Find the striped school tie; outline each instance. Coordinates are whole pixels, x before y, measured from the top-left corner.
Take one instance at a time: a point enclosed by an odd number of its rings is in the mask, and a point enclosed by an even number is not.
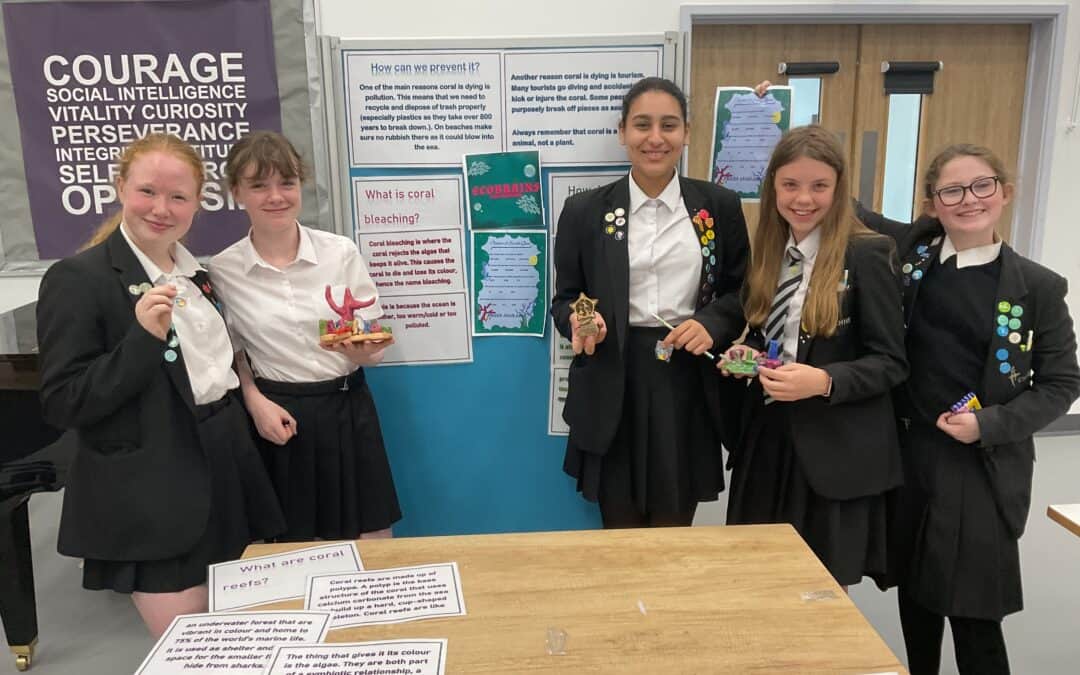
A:
[[[784,328],[790,303],[796,292],[802,280],[803,263],[804,257],[797,247],[791,246],[786,251],[784,271],[778,284],[769,315],[765,325],[764,333],[766,349],[772,339],[783,344]],[[772,403],[774,399],[765,393],[765,404]]]

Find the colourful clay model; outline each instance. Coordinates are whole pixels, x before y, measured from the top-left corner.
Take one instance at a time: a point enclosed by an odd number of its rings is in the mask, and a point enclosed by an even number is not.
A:
[[[319,320],[320,342],[329,344],[346,341],[355,342],[388,340],[392,338],[392,328],[381,325],[378,318],[370,321],[354,318],[355,310],[371,306],[375,303],[376,299],[360,301],[353,299],[350,288],[345,291],[342,305],[335,303],[331,291],[331,287],[327,284],[325,292],[326,299],[331,309],[340,317],[336,320]]]
[[[970,392],[950,407],[950,411],[955,414],[965,411],[972,411],[981,409],[981,405],[977,397],[974,392]]]

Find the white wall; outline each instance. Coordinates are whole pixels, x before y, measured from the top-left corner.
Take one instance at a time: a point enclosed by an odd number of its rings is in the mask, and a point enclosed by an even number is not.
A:
[[[384,3],[356,2],[352,0],[318,0],[321,32],[348,38],[399,38],[549,36],[660,33],[679,29],[680,0],[549,0],[510,7],[504,2],[469,0],[446,2],[407,0]],[[1032,515],[1021,547],[1027,610],[1006,620],[1005,627],[1014,673],[1046,675],[1075,673],[1080,650],[1076,629],[1080,607],[1080,586],[1075,579],[1080,566],[1080,540],[1045,518],[1046,504],[1080,502],[1080,455],[1077,437],[1039,438]],[[1080,205],[1080,130],[1066,134],[1080,57],[1080,12],[1072,11],[1068,18],[1066,46],[1060,89],[1049,200],[1041,250],[1034,257],[1073,280],[1070,301],[1073,317],[1080,317],[1080,228],[1076,224]],[[904,654],[892,595],[881,594],[866,582],[852,590],[855,601],[898,655]],[[724,497],[719,504],[705,505],[699,512],[697,523],[722,523],[724,515]],[[947,3],[908,0],[905,4],[971,5],[974,14],[986,2],[959,0]],[[822,4],[814,2],[755,0],[756,5]],[[945,654],[943,672],[956,672],[951,655]],[[837,0],[831,6],[870,4]],[[1044,3],[1017,0],[1009,6]]]

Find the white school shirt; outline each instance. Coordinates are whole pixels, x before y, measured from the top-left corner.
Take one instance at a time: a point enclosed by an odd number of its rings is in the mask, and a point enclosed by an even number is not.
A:
[[[628,215],[629,299],[629,325],[638,327],[663,325],[651,315],[656,314],[675,325],[693,316],[702,262],[701,249],[682,198],[680,183],[676,174],[657,198],[649,198],[630,175],[629,179],[630,211]]]
[[[120,224],[120,231],[154,286],[173,284],[177,290],[177,299],[184,298],[184,305],[174,302],[172,313],[172,323],[182,351],[185,368],[191,385],[194,402],[201,405],[219,400],[230,390],[239,387],[239,380],[232,368],[233,348],[224,319],[215,307],[203,294],[191,277],[204,269],[184,246],[178,242],[174,244],[172,254],[174,265],[172,272],[165,273],[131,241],[124,224]]]
[[[259,377],[279,382],[315,382],[333,379],[353,372],[357,368],[344,355],[322,349],[319,344],[319,320],[339,319],[325,298],[325,287],[330,284],[333,301],[340,306],[343,302],[345,289],[350,289],[354,299],[360,301],[375,299],[374,305],[356,311],[356,316],[368,321],[383,316],[378,291],[355,244],[348,238],[298,224],[299,243],[296,259],[280,269],[264,261],[255,249],[249,234],[211,259],[209,267],[216,292],[225,306],[225,313],[237,350],[246,350],[254,373]]]
[[[939,254],[939,263],[944,263],[955,255],[957,269],[962,269],[966,267],[986,264],[999,258],[1002,242],[998,240],[994,243],[958,251],[950,238],[946,235]]]
[[[788,266],[786,262],[786,251],[794,245],[803,255],[802,278],[789,304],[785,323],[782,344],[783,360],[786,364],[797,361],[798,341],[800,332],[801,316],[820,243],[821,235],[819,227],[815,229],[802,240],[797,246],[793,238],[789,233],[789,238],[785,246],[785,263],[781,268],[781,277]]]

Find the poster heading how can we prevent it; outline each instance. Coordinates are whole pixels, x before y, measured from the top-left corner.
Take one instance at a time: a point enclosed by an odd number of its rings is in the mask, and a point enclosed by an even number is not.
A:
[[[206,178],[201,201],[202,211],[187,238],[188,247],[196,254],[213,254],[244,234],[248,222],[228,193],[223,178],[224,160],[233,144],[253,129],[280,130],[280,111],[268,0],[237,0],[227,3],[199,0],[188,2],[7,3],[2,7],[33,223],[40,258],[51,259],[73,254],[116,206],[115,181],[118,161],[125,146],[150,132],[174,134],[194,146],[204,160]]]

